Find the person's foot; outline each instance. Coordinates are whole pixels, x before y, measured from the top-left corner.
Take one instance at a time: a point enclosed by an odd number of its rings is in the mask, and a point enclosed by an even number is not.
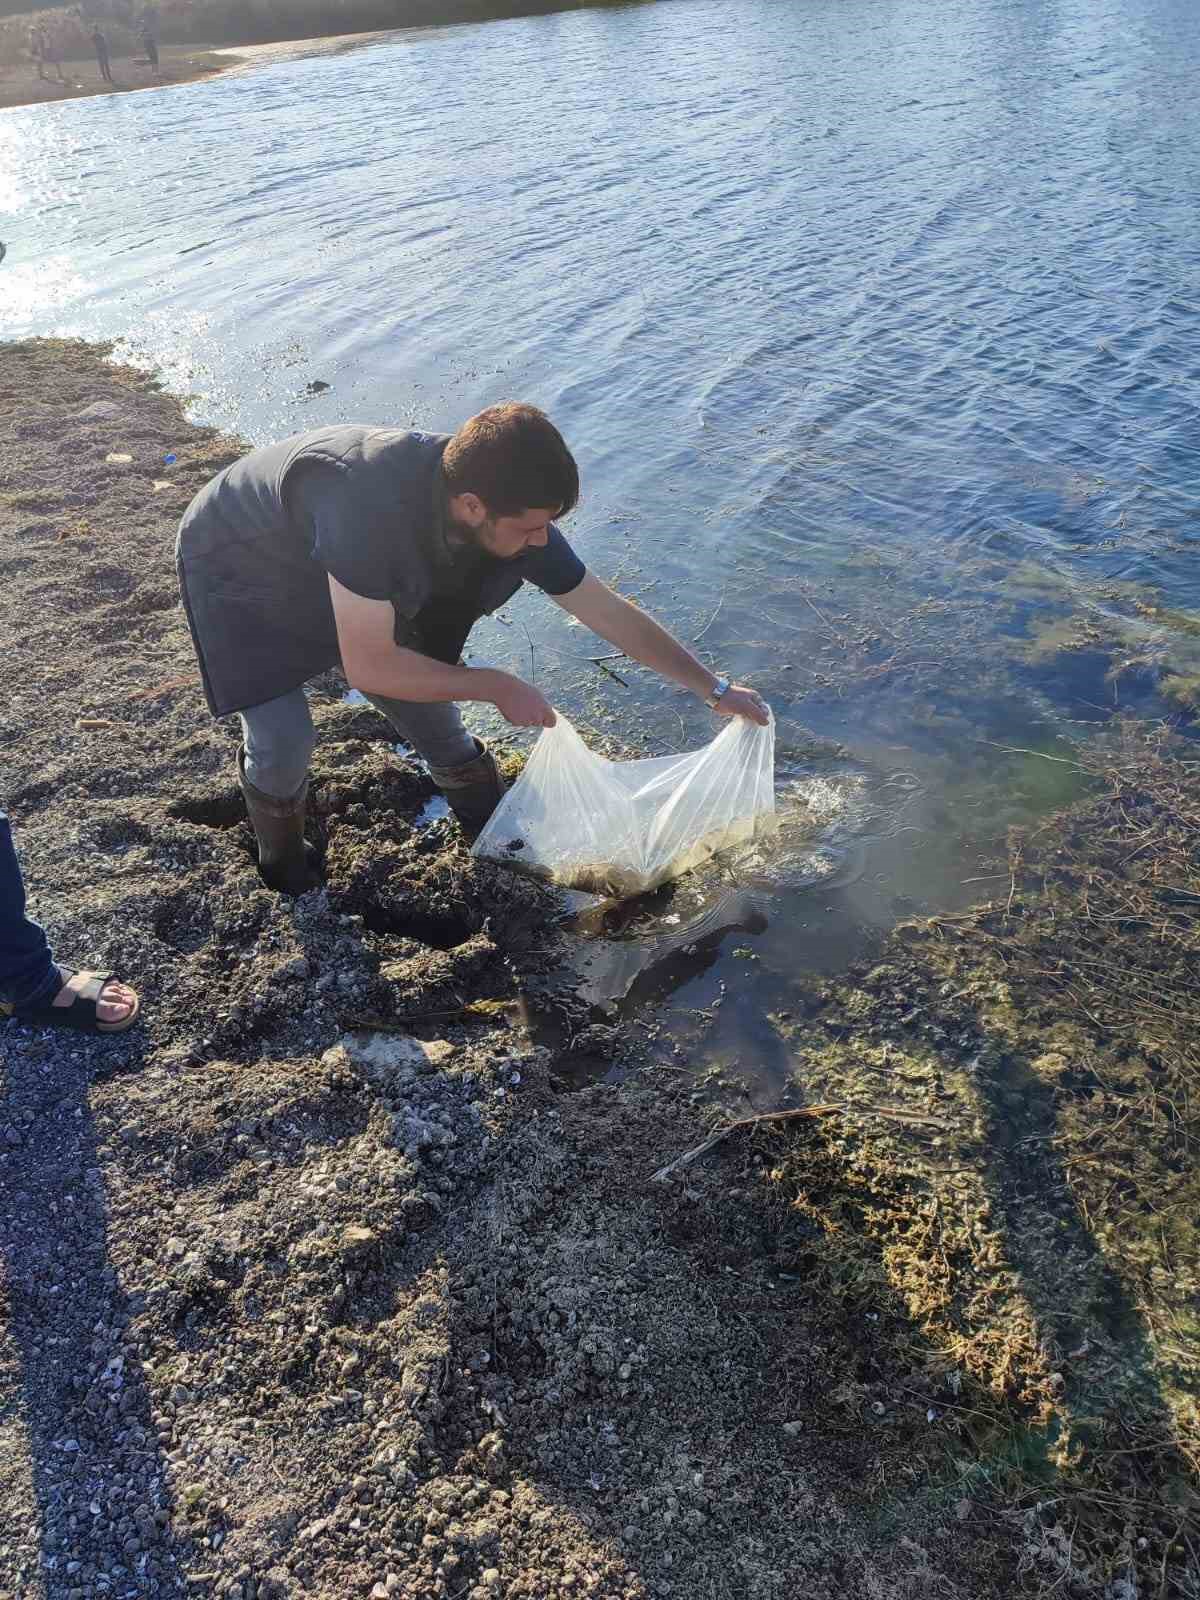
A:
[[[137,996],[134,990],[121,983],[111,980],[105,986],[96,1004],[97,1020],[104,1024],[118,1024],[124,1022],[134,1010],[137,1004]],[[94,974],[87,972],[79,972],[69,976],[53,1002],[53,1006],[65,1008],[74,1004],[77,995],[93,978]]]

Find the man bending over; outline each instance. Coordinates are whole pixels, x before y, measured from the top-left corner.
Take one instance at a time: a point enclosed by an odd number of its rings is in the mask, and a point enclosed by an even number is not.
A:
[[[302,685],[340,662],[347,681],[371,700],[426,763],[465,832],[480,832],[505,790],[495,759],[463,726],[460,703],[491,702],[513,726],[552,727],[555,713],[541,691],[510,673],[461,665],[461,653],[473,624],[531,582],[614,647],[699,696],[720,713],[766,723],[768,709],[755,692],[714,675],[664,628],[589,572],[553,522],[574,508],[580,491],[577,466],[561,435],[545,415],[529,405],[488,407],[451,437],[346,424],[308,432],[252,452],[225,469],[199,493],[183,516],[176,550],[180,584],[210,709],[216,717],[239,712],[244,734],[237,765],[266,883],[285,893],[303,893],[319,881],[304,831],[307,776],[315,736]]]

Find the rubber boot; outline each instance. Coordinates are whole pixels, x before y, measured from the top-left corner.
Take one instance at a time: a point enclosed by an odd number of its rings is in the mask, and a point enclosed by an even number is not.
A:
[[[244,771],[245,751],[238,749],[238,775],[247,810],[258,843],[259,873],[268,887],[287,895],[300,895],[318,886],[321,880],[317,868],[316,851],[304,838],[307,778],[295,795],[285,800],[268,795],[249,782]]]
[[[506,787],[494,757],[481,740],[475,739],[478,755],[474,760],[456,767],[429,767],[430,774],[444,796],[464,832],[473,841],[482,830],[506,791]]]

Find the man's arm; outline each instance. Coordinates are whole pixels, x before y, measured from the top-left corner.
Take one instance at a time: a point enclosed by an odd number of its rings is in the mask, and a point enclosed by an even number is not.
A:
[[[553,598],[564,610],[636,661],[705,699],[714,691],[719,680],[690,651],[654,619],[589,573],[573,591]],[[760,725],[766,725],[769,714],[765,704],[753,689],[732,684],[719,699],[714,710],[725,716],[741,715]]]
[[[394,643],[394,611],[390,602],[370,599],[352,592],[330,575],[328,579],[343,670],[349,684],[362,692],[415,703],[480,701],[494,704],[508,721],[516,726],[552,727],[556,719],[552,707],[536,688],[505,672],[447,664]]]

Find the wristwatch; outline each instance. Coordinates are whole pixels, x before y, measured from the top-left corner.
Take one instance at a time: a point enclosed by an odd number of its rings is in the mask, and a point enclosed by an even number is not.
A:
[[[730,681],[726,678],[718,676],[714,688],[705,700],[705,704],[711,709],[716,707],[718,703],[730,687]]]

